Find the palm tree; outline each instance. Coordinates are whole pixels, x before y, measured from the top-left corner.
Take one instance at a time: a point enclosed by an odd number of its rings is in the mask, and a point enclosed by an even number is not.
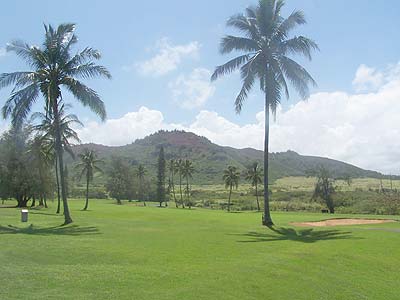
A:
[[[245,178],[246,180],[251,182],[252,186],[255,187],[256,198],[257,202],[257,207],[258,211],[260,211],[260,207],[258,193],[258,184],[261,184],[262,182],[263,171],[259,166],[257,162],[256,162],[246,171],[245,176]]]
[[[50,141],[48,151],[54,153],[54,158],[55,172],[57,188],[57,195],[58,201],[56,214],[60,213],[60,187],[58,165],[58,160],[55,154],[55,128],[56,128],[53,115],[49,113],[35,112],[31,118],[31,122],[35,122],[38,118],[40,121],[38,125],[33,126],[33,130],[38,131],[42,138]],[[75,155],[72,149],[72,141],[79,143],[81,142],[76,132],[71,128],[76,125],[83,126],[83,125],[75,114],[67,114],[67,109],[71,108],[71,105],[65,104],[61,104],[59,111],[59,127],[61,135],[61,140],[64,150],[69,153],[72,158],[75,158]]]
[[[177,209],[178,207],[178,205],[176,199],[175,189],[174,176],[177,169],[176,166],[176,162],[174,159],[170,159],[167,164],[167,167],[169,171],[169,180],[170,186],[173,196],[176,207]]]
[[[10,85],[14,85],[13,92],[2,108],[3,118],[11,117],[13,125],[21,125],[30,112],[32,105],[41,94],[44,100],[46,114],[50,114],[54,117],[55,148],[59,167],[61,187],[61,192],[64,209],[65,225],[72,222],[68,206],[64,176],[63,146],[60,125],[60,107],[63,102],[62,90],[67,90],[82,104],[88,107],[104,120],[106,116],[105,106],[97,93],[81,82],[80,78],[86,79],[98,77],[112,78],[106,67],[95,64],[94,60],[100,59],[101,55],[97,50],[88,47],[74,55],[71,55],[72,47],[78,42],[74,24],[62,24],[55,28],[49,25],[45,25],[45,38],[41,47],[29,45],[21,41],[14,41],[7,45],[7,51],[13,52],[27,62],[31,70],[22,72],[4,73],[0,75],[0,89]]]
[[[182,176],[185,180],[186,178],[186,189],[187,201],[187,205],[191,208],[190,196],[190,192],[189,179],[191,179],[194,171],[194,168],[192,163],[190,160],[186,159],[183,163],[182,168]]]
[[[141,164],[139,164],[136,174],[139,180],[139,200],[143,201],[144,205],[145,206],[146,206],[146,202],[144,197],[143,194],[143,185],[146,173],[146,171],[145,167]]]
[[[80,171],[78,179],[81,180],[84,175],[86,179],[86,199],[85,206],[82,210],[86,210],[88,209],[89,197],[89,185],[92,180],[93,182],[94,172],[98,172],[102,173],[103,172],[101,168],[97,165],[104,162],[102,160],[97,158],[97,155],[95,151],[87,149],[84,149],[83,153],[79,154],[78,156],[81,162],[77,164],[75,168]]]
[[[183,169],[184,165],[184,161],[182,159],[178,159],[180,160],[176,161],[176,169],[179,175],[179,179],[180,197],[180,202],[182,206],[182,208],[186,208],[185,207],[183,199],[182,186]]]
[[[281,17],[281,11],[284,4],[284,0],[260,0],[257,6],[247,8],[244,14],[238,14],[228,19],[227,24],[244,33],[243,37],[227,35],[221,40],[220,53],[225,54],[238,51],[245,53],[216,68],[211,79],[215,80],[223,75],[231,73],[240,68],[243,85],[235,101],[236,112],[240,113],[245,100],[257,80],[259,81],[261,91],[265,94],[265,129],[264,152],[264,204],[263,225],[270,226],[274,225],[269,212],[268,175],[269,117],[270,111],[275,115],[283,93],[289,98],[289,91],[287,81],[291,82],[302,98],[307,98],[309,94],[309,85],[315,85],[315,81],[307,71],[290,57],[291,54],[300,54],[311,60],[311,51],[319,48],[315,42],[303,36],[289,37],[289,33],[299,25],[305,24],[306,20],[302,11],[295,11],[287,18]]]
[[[228,167],[225,171],[224,169],[223,179],[225,183],[225,188],[229,188],[228,210],[228,212],[230,211],[231,201],[231,196],[233,187],[238,188],[240,176],[240,173],[235,166],[228,166]]]

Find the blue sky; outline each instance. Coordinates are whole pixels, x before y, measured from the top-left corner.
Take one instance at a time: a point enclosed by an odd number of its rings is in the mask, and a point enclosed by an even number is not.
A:
[[[231,56],[221,56],[218,52],[219,39],[226,33],[235,33],[224,25],[228,17],[239,12],[256,1],[247,0],[225,1],[186,1],[182,0],[160,1],[17,1],[4,1],[0,15],[0,23],[2,30],[0,37],[0,72],[23,70],[25,66],[11,54],[3,55],[2,49],[10,40],[21,39],[32,44],[40,44],[43,36],[43,23],[59,24],[65,22],[77,23],[77,34],[80,40],[78,47],[92,46],[100,50],[103,56],[101,63],[109,68],[113,76],[112,81],[98,80],[86,82],[100,93],[106,105],[109,119],[119,119],[129,112],[138,112],[142,106],[161,113],[165,123],[189,127],[202,111],[211,112],[240,127],[257,122],[255,117],[263,108],[262,95],[256,91],[250,96],[240,117],[234,113],[233,102],[240,87],[239,74],[234,74],[211,85],[203,81],[215,66],[228,60]],[[286,15],[297,8],[305,12],[308,23],[295,33],[308,36],[319,44],[321,51],[316,53],[312,62],[300,60],[318,82],[318,88],[313,89],[314,94],[319,92],[334,93],[340,91],[350,94],[356,93],[353,80],[360,65],[367,65],[373,74],[377,70],[386,71],[390,65],[397,64],[400,58],[399,19],[400,1],[355,1],[292,0],[288,1],[284,11]],[[155,74],[154,69],[142,67],[165,50],[173,59],[162,74]],[[83,121],[93,122],[97,119],[92,113],[76,104],[75,108]],[[283,111],[287,111],[300,100],[294,93],[290,100],[283,102]],[[181,103],[193,96],[200,96],[200,103],[185,105]],[[8,90],[0,91],[0,100],[3,104]],[[316,151],[312,154],[336,156],[330,153]],[[186,92],[195,84],[195,95]],[[244,143],[233,146],[248,146]],[[300,152],[307,151],[298,146]],[[215,140],[223,144],[231,143]]]

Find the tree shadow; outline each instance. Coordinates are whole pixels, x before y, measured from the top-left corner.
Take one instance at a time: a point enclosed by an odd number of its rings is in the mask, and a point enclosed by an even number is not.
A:
[[[39,215],[54,216],[58,217],[62,216],[62,214],[50,213],[43,212],[39,210],[30,210],[29,213],[35,215]]]
[[[352,239],[361,239],[353,236],[351,232],[338,230],[322,230],[306,229],[296,230],[292,228],[287,228],[279,227],[281,228],[269,227],[275,234],[272,233],[250,232],[243,234],[235,234],[237,235],[250,238],[249,239],[236,241],[242,243],[262,242],[285,241],[293,241],[305,243],[314,243],[320,241],[329,240]]]
[[[95,227],[91,226],[82,226],[77,225],[65,226],[43,227],[45,228],[35,227],[32,223],[28,227],[22,228],[17,227],[12,225],[4,226],[0,225],[0,234],[16,234],[39,235],[45,236],[52,235],[65,235],[70,236],[89,235],[93,235],[100,234],[99,230]]]

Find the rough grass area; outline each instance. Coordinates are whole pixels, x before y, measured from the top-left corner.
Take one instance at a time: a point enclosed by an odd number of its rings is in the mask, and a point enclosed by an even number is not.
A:
[[[199,209],[188,210],[169,208],[143,207],[126,204],[118,207],[111,201],[98,200],[90,202],[90,211],[82,212],[83,201],[71,201],[72,213],[75,223],[71,226],[59,227],[63,218],[54,214],[54,206],[46,210],[31,211],[28,224],[19,223],[19,210],[11,208],[0,208],[0,265],[1,278],[0,299],[186,299],[294,299],[298,300],[323,299],[362,299],[381,300],[400,299],[400,223],[394,223],[328,228],[293,228],[288,223],[325,219],[327,215],[306,213],[273,213],[277,226],[274,232],[260,226],[260,214],[255,212],[237,213]],[[349,217],[344,214],[334,217]]]

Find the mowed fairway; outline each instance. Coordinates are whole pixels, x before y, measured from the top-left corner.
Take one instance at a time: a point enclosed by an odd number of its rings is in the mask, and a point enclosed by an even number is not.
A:
[[[91,201],[90,210],[82,213],[83,201],[71,201],[72,213],[75,222],[72,226],[56,227],[63,222],[62,216],[55,216],[53,207],[47,210],[31,211],[28,224],[19,223],[19,210],[12,208],[0,208],[0,299],[218,299],[339,299],[400,299],[400,223],[317,228],[293,228],[287,223],[325,219],[328,215],[300,213],[273,213],[274,220],[281,229],[279,234],[260,226],[261,215],[255,212],[237,213],[199,209],[187,210],[171,208],[141,207],[130,205],[117,206],[111,201]]]

